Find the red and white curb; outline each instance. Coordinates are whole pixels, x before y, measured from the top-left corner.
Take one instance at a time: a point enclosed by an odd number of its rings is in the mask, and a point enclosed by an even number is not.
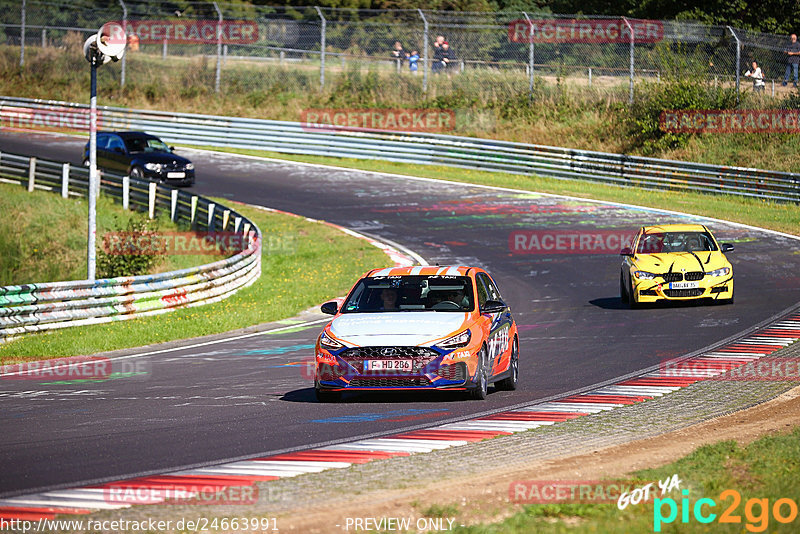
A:
[[[650,372],[590,391],[526,407],[488,415],[474,419],[372,439],[367,439],[341,444],[159,475],[142,477],[86,487],[46,492],[0,500],[0,518],[29,520],[52,519],[57,514],[87,514],[95,511],[126,508],[132,506],[124,490],[145,490],[149,498],[146,503],[137,500],[135,504],[159,504],[169,500],[170,495],[180,494],[184,499],[202,492],[209,492],[232,487],[253,486],[256,482],[274,480],[400,456],[429,452],[528,430],[630,405],[665,395],[699,381],[710,379],[753,362],[800,340],[800,313],[794,313],[743,338],[685,361],[691,363],[691,372],[667,377],[663,371]]]

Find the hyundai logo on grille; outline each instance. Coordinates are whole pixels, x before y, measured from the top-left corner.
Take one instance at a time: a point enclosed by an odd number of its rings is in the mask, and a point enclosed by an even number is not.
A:
[[[398,355],[398,351],[396,348],[388,347],[390,348],[385,348],[381,350],[381,354],[384,356],[394,356]]]

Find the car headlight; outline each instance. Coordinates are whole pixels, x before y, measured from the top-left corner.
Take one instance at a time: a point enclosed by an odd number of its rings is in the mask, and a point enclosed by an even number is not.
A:
[[[637,270],[638,271],[634,271],[634,276],[638,279],[643,279],[647,280],[656,278],[658,275],[649,272]]]
[[[724,268],[717,269],[706,273],[707,275],[717,277],[726,276],[730,273],[731,269],[728,267],[722,267]]]
[[[194,170],[194,164],[192,163],[187,163],[185,167],[186,170]]]
[[[320,346],[328,350],[337,350],[343,348],[344,346],[343,344],[334,339],[329,336],[324,332],[320,335]]]
[[[441,348],[448,349],[453,349],[465,346],[469,343],[471,339],[471,335],[470,330],[466,330],[458,334],[452,336],[436,344]]]
[[[157,163],[145,163],[144,167],[149,170],[157,172],[161,172],[162,165]]]

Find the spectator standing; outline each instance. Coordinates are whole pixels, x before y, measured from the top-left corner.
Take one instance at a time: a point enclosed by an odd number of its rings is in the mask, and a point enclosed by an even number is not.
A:
[[[785,78],[782,85],[786,86],[789,80],[791,71],[793,71],[794,81],[794,87],[798,88],[798,65],[800,65],[800,43],[798,43],[796,34],[792,34],[790,37],[790,42],[785,51],[787,58],[787,63],[786,67]]]
[[[399,73],[402,66],[403,61],[407,58],[408,55],[403,48],[402,44],[398,41],[395,41],[393,49],[391,53],[392,58],[395,60],[398,71]]]
[[[410,72],[416,75],[418,71],[418,62],[420,57],[418,51],[413,50],[408,57],[409,67]]]
[[[759,67],[757,62],[753,60],[752,65],[752,69],[747,71],[745,74],[746,77],[751,77],[753,80],[753,88],[754,92],[765,92],[765,82],[764,82],[762,69]]]
[[[448,72],[448,77],[453,70],[455,64],[454,62],[456,58],[454,51],[449,47],[449,42],[445,41],[441,44],[442,58],[443,69]]]
[[[445,41],[444,36],[438,35],[435,40],[433,44],[433,60],[431,65],[431,69],[433,73],[439,73],[443,71],[444,65],[443,61],[442,45]]]

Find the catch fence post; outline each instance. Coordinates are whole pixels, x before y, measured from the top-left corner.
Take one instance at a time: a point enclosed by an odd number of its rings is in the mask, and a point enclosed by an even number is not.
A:
[[[418,8],[417,10],[423,22],[423,62],[424,66],[423,73],[423,92],[427,92],[429,65],[428,47],[429,31],[428,22],[422,10]]]
[[[222,33],[223,15],[216,2],[214,0],[213,5],[218,15],[218,19],[216,35],[217,39],[217,57],[215,79],[215,93],[220,93],[221,69],[222,39]]]
[[[632,26],[626,17],[621,17],[630,32],[629,57],[629,104],[633,104],[634,96],[634,66],[635,68],[634,57],[635,42],[634,31]]]
[[[529,25],[529,31],[528,35],[529,43],[528,71],[529,77],[529,95],[532,100],[533,96],[535,67],[534,62],[534,27],[532,22],[527,13],[523,11],[525,18]]]
[[[736,42],[736,78],[735,76],[736,84],[736,103],[738,108],[739,103],[740,87],[740,75],[741,47],[741,43],[736,33],[731,26],[727,26],[727,28],[730,32],[734,38]]]
[[[318,6],[314,6],[317,12],[321,22],[320,39],[320,87],[324,89],[325,81],[325,66],[326,44],[326,19]]]
[[[117,0],[122,8],[123,12],[122,26],[126,41],[126,47],[127,45],[127,8],[123,0]],[[124,87],[126,79],[126,60],[127,54],[124,54],[121,61],[120,87]]]

